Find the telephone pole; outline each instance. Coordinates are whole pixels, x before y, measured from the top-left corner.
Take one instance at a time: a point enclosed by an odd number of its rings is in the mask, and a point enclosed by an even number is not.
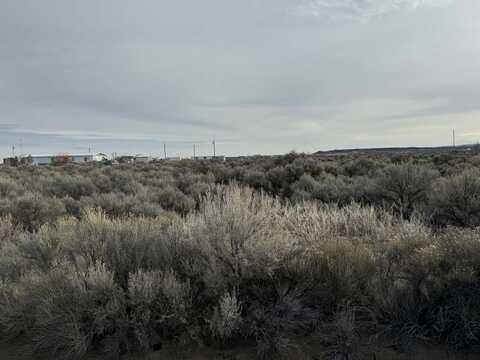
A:
[[[193,155],[195,161],[196,159],[196,144],[194,144],[193,147]]]
[[[213,145],[213,156],[215,159],[216,155],[216,143],[214,139],[212,143]]]
[[[166,143],[164,143],[164,157],[165,161],[167,158],[166,147]]]
[[[453,129],[452,135],[453,145],[454,150],[456,147],[456,138],[455,129]]]
[[[12,145],[12,157],[15,157],[15,145]]]

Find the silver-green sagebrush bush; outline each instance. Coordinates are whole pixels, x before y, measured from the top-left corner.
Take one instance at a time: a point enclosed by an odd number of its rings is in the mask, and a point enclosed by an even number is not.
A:
[[[26,194],[21,200],[41,208],[21,207],[16,210],[22,217],[1,219],[0,224],[0,328],[3,337],[28,339],[35,349],[69,359],[80,358],[90,352],[101,352],[115,358],[127,353],[145,353],[171,343],[226,346],[241,342],[256,345],[258,357],[276,360],[293,349],[298,338],[313,334],[322,340],[330,354],[350,354],[364,350],[359,344],[368,337],[387,338],[401,346],[420,339],[463,347],[478,345],[480,334],[480,238],[478,230],[467,228],[433,228],[419,215],[398,216],[398,212],[365,204],[325,204],[296,198],[295,204],[240,185],[216,186],[194,190],[188,177],[183,177],[180,186],[187,192],[195,192],[198,198],[195,207],[187,211],[181,206],[177,214],[163,210],[141,215],[133,211],[111,213],[105,204],[96,208],[79,207],[77,216],[69,216],[63,209],[60,215],[43,222],[36,220],[43,215],[42,206],[57,206]],[[400,205],[408,209],[412,201],[434,201],[430,198],[411,196],[426,182],[415,177]],[[132,186],[129,176],[115,180],[132,194],[145,196],[141,186]]]
[[[431,216],[435,222],[441,225],[451,225],[463,227],[473,227],[480,226],[480,170],[476,169],[470,169],[459,174],[445,178],[442,178],[435,182],[429,194],[429,203]]]

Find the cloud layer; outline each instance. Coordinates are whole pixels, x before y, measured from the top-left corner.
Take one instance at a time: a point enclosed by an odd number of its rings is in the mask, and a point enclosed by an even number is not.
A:
[[[107,152],[162,153],[165,141],[172,154],[190,154],[193,143],[201,143],[201,151],[210,152],[210,140],[217,139],[217,150],[226,154],[281,153],[291,150],[312,151],[328,148],[360,146],[439,145],[449,141],[451,128],[456,126],[461,142],[477,141],[473,134],[479,134],[478,116],[480,109],[476,96],[480,89],[480,45],[478,41],[480,2],[468,0],[445,1],[331,0],[248,0],[168,1],[88,0],[68,2],[61,0],[3,0],[0,20],[0,153],[9,154],[11,144],[21,144],[24,152],[67,152],[90,147]]]

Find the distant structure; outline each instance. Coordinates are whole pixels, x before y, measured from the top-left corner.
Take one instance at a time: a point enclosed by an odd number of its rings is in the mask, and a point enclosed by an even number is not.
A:
[[[19,162],[19,159],[16,157],[15,157],[11,156],[13,157],[4,158],[3,160],[3,164],[6,166],[11,166],[15,167],[18,166]]]
[[[94,161],[94,155],[90,154],[62,155],[33,155],[29,157],[31,162],[29,163],[32,165],[62,165],[70,163],[86,163]]]
[[[215,156],[196,156],[191,159],[194,160],[217,160],[224,161],[226,160],[226,156],[222,155],[217,155]]]
[[[108,155],[104,153],[98,153],[94,155],[94,161],[99,162],[101,162],[109,160]]]
[[[136,154],[138,155],[135,155],[134,160],[135,163],[147,163],[153,160],[150,156],[140,154]]]
[[[153,161],[153,158],[147,155],[139,154],[138,154],[134,156],[130,155],[116,156],[114,160],[117,163],[123,164],[136,163],[147,163]]]
[[[73,164],[101,163],[108,164],[122,164],[145,163],[164,161],[179,161],[185,159],[209,161],[226,161],[227,157],[223,155],[205,156],[198,156],[196,151],[194,157],[169,156],[165,156],[166,152],[163,153],[164,157],[155,158],[148,155],[141,154],[133,155],[124,155],[118,156],[115,152],[110,159],[105,153],[87,154],[59,154],[53,155],[49,154],[43,155],[29,155],[11,156],[3,159],[3,165],[15,167],[20,166],[45,166],[49,165],[58,166]]]
[[[226,156],[222,155],[216,155],[216,140],[213,140],[212,143],[213,156],[205,155],[197,155],[198,151],[197,146],[197,144],[193,144],[193,155],[194,156],[189,159],[196,160],[219,160],[224,161],[226,160]]]
[[[135,159],[135,157],[130,155],[124,155],[122,156],[116,156],[114,160],[117,162],[121,164],[133,163]]]
[[[77,164],[98,162],[102,162],[108,160],[108,155],[101,153],[95,154],[77,154],[69,155],[71,154],[48,155],[31,155],[14,157],[6,158],[3,160],[4,165],[10,166],[31,165],[35,166],[48,165],[56,165]]]

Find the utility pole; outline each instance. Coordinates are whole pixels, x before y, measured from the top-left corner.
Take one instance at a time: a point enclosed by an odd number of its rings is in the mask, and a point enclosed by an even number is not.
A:
[[[453,129],[453,139],[452,137],[453,141],[453,147],[455,150],[456,146],[456,140],[455,129]]]
[[[196,159],[196,144],[194,144],[193,147],[193,155],[195,161]]]
[[[166,147],[166,143],[164,143],[164,157],[165,161],[167,158]]]
[[[214,139],[212,143],[213,145],[213,156],[216,157],[216,143]]]
[[[15,157],[15,145],[12,145],[12,157]]]

